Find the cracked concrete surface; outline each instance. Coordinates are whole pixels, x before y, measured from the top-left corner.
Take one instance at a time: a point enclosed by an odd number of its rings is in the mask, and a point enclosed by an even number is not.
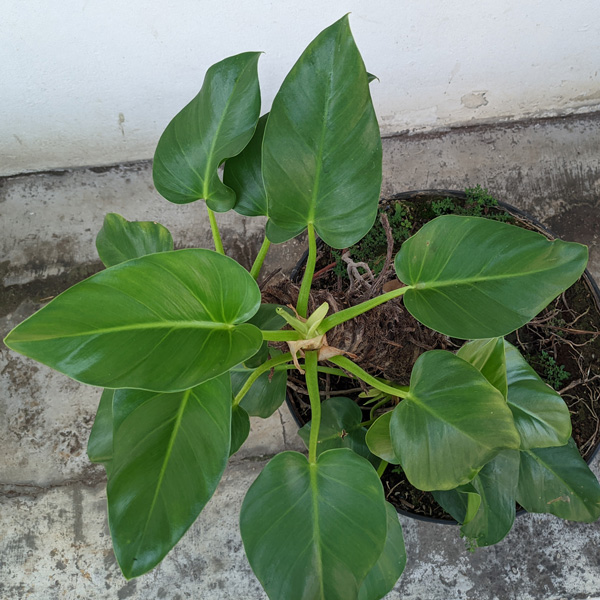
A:
[[[266,598],[245,560],[237,519],[245,491],[272,455],[286,448],[303,449],[294,424],[285,407],[267,421],[253,420],[250,440],[233,458],[214,497],[194,525],[158,568],[136,580],[125,581],[114,560],[107,526],[103,469],[88,462],[85,449],[100,390],[83,386],[0,347],[0,599],[66,600],[85,599],[185,599]],[[563,237],[590,244],[591,273],[600,280],[600,162],[598,154],[600,115],[460,129],[417,136],[394,137],[384,140],[384,193],[430,188],[459,188],[481,184],[502,199],[529,211]],[[0,331],[2,335],[59,291],[100,268],[92,242],[106,212],[118,212],[130,219],[156,220],[171,228],[178,246],[210,245],[210,233],[200,205],[174,206],[161,199],[152,188],[149,162],[104,169],[86,169],[56,174],[38,174],[0,179],[0,275],[3,285],[0,306]],[[409,559],[405,573],[388,600],[571,600],[600,598],[600,525],[566,523],[549,516],[524,515],[503,543],[468,553],[455,527],[427,523],[401,517]],[[218,216],[231,253],[247,265],[260,240],[260,223],[229,214]],[[265,269],[290,268],[303,244],[295,242],[275,248]]]

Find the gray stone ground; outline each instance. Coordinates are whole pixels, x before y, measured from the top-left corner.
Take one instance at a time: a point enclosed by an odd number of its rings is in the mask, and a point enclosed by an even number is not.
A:
[[[267,421],[254,420],[248,444],[233,459],[213,499],[184,538],[155,571],[129,583],[121,576],[112,551],[106,517],[103,469],[88,462],[85,449],[100,391],[77,383],[0,347],[0,600],[193,599],[265,598],[244,557],[237,519],[244,493],[271,456],[284,449],[302,449],[294,424],[285,407]],[[384,141],[384,192],[484,185],[500,198],[530,211],[565,238],[590,244],[590,271],[600,280],[600,115],[582,117],[462,129],[417,136],[401,136]],[[40,306],[40,301],[98,268],[93,241],[106,212],[116,211],[130,219],[157,220],[170,228],[180,246],[210,246],[209,230],[200,205],[174,206],[159,198],[152,186],[148,162],[107,168],[22,176],[0,180],[0,275],[3,280],[0,325],[2,335]],[[468,554],[455,527],[425,523],[401,517],[409,558],[405,573],[388,600],[567,600],[600,598],[600,525],[568,524],[552,517],[529,515],[519,518],[513,531],[499,545]],[[247,265],[261,238],[260,223],[231,214],[218,216],[228,248]],[[291,266],[302,244],[295,242],[274,249],[266,269]]]

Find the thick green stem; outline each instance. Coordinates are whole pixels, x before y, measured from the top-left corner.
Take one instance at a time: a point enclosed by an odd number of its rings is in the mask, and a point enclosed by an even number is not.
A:
[[[311,423],[309,443],[309,463],[314,464],[317,462],[317,448],[321,417],[321,401],[319,393],[318,376],[317,368],[318,360],[318,351],[307,351],[305,356],[306,378],[306,384],[309,395],[311,408]]]
[[[261,269],[270,246],[271,242],[265,237],[262,244],[258,254],[255,260],[251,269],[250,273],[255,280],[257,280]]]
[[[310,291],[316,263],[316,256],[317,252],[316,245],[316,239],[313,225],[309,222],[308,227],[308,236],[309,252],[304,274],[301,285],[298,298],[296,310],[300,316],[305,318],[307,317],[308,303]]]
[[[392,299],[403,295],[408,290],[412,288],[409,285],[401,288],[391,291],[357,305],[348,308],[338,312],[325,318],[317,330],[319,334],[324,334],[335,326],[352,319],[361,314],[371,309]]]
[[[346,357],[342,356],[335,356],[328,359],[328,361],[348,371],[374,388],[393,396],[404,398],[408,396],[408,390],[389,385],[370,375],[360,367]]]
[[[225,254],[218,226],[214,212],[209,208],[207,207],[208,214],[212,233],[213,238],[216,252],[217,252],[223,255]]]
[[[254,383],[262,374],[268,371],[272,368],[283,363],[290,361],[292,357],[290,353],[286,353],[267,361],[255,369],[248,378],[236,396],[233,401],[233,407],[237,406]]]
[[[263,341],[297,341],[303,338],[297,331],[291,330],[261,330],[263,337]]]

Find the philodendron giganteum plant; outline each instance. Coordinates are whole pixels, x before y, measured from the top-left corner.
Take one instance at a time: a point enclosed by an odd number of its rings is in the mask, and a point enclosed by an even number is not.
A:
[[[272,458],[249,489],[241,510],[241,533],[249,563],[271,599],[375,600],[388,593],[405,565],[404,543],[396,511],[386,503],[380,477],[388,463],[400,465],[413,486],[433,492],[442,506],[462,524],[462,534],[481,547],[500,541],[512,527],[516,501],[526,509],[577,521],[595,521],[600,515],[600,486],[572,442],[569,413],[560,396],[541,381],[517,350],[502,337],[523,325],[581,276],[587,261],[587,248],[499,222],[475,217],[441,216],[431,221],[403,244],[394,264],[401,287],[331,315],[326,303],[307,315],[316,258],[316,235],[337,250],[352,246],[370,230],[376,217],[381,183],[382,146],[365,68],[345,17],[318,34],[286,77],[268,112],[261,117],[256,51],[235,55],[210,67],[199,94],[169,123],[157,146],[153,170],[155,187],[169,201],[181,204],[203,199],[206,205],[216,249],[173,249],[172,235],[161,225],[108,215],[96,243],[106,269],[62,293],[6,336],[6,345],[83,383],[104,388],[87,449],[91,460],[105,464],[109,517],[115,553],[125,578],[140,576],[158,564],[193,523],[214,492],[230,458],[250,433],[249,416],[269,417],[284,400],[287,371],[304,370],[313,414],[309,428],[303,430],[309,453],[284,452]],[[422,324],[446,335],[467,340],[457,353],[441,350],[424,352],[415,364],[409,387],[364,372],[343,350],[326,344],[329,330],[385,302],[398,297]],[[257,278],[270,244],[283,242],[308,231],[308,258],[295,310],[262,303]],[[267,217],[264,242],[250,272],[225,255],[214,213],[232,209],[243,215]],[[318,372],[358,378],[372,388],[379,405],[390,410],[364,424],[349,398],[320,401]],[[268,342],[288,342],[289,353],[274,348]]]

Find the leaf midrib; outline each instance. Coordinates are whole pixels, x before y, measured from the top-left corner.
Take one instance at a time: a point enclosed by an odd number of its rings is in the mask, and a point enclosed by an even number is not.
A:
[[[180,430],[183,414],[192,391],[192,389],[188,389],[184,393],[175,418],[175,422],[168,443],[156,486],[155,492],[149,509],[143,531],[139,539],[138,548],[143,547],[143,541],[146,535],[154,510],[158,498],[160,494],[162,485],[175,442]]]
[[[5,341],[8,346],[12,343],[25,343],[72,338],[139,330],[184,329],[232,330],[237,326],[227,323],[207,321],[162,321],[160,322],[130,324],[75,332],[70,334],[50,335],[33,337],[25,336],[12,340],[8,336]]]
[[[457,279],[450,279],[441,281],[425,282],[418,282],[410,284],[410,286],[413,290],[434,289],[436,288],[460,285],[467,285],[480,282],[501,280],[504,279],[510,279],[545,273],[553,270],[553,268],[546,268],[537,270],[514,273],[504,273],[497,275],[479,276]]]

